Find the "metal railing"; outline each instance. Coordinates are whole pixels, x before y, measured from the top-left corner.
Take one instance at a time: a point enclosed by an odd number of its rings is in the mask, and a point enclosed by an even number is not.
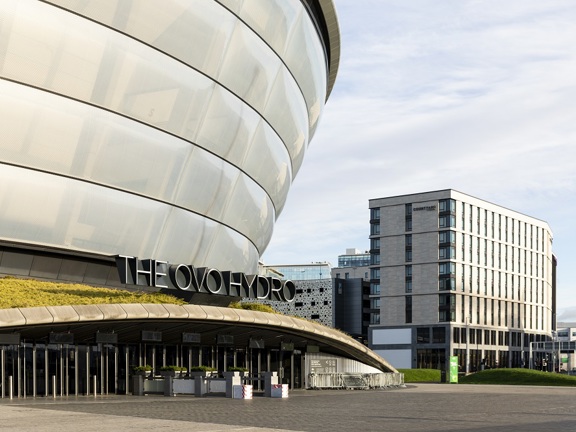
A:
[[[314,389],[372,389],[381,388],[404,387],[404,374],[400,373],[326,373],[324,374],[309,374],[309,388]]]

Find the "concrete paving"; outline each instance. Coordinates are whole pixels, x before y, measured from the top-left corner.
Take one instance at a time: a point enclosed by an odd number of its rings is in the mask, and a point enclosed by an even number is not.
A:
[[[431,384],[408,385],[405,389],[360,391],[330,390],[292,391],[288,399],[273,399],[256,396],[251,400],[228,399],[220,396],[201,397],[123,396],[74,397],[60,399],[42,398],[0,399],[0,430],[13,432],[28,431],[56,432],[127,431],[145,431],[149,430],[214,432],[219,431],[263,432],[268,431],[344,432],[357,431],[472,431],[476,432],[525,431],[576,431],[576,388]]]

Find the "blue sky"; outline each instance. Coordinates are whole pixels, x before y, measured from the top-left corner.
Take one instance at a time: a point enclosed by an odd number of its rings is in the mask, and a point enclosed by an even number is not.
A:
[[[277,222],[273,238],[262,259],[268,264],[299,264],[325,260],[336,266],[337,256],[349,248],[368,249],[368,200],[373,198],[451,188],[549,222],[554,235],[553,249],[558,259],[558,292],[559,320],[576,322],[576,0],[335,0],[342,36],[342,56],[336,86],[325,108],[321,124],[309,148],[302,168],[295,180],[286,205]]]

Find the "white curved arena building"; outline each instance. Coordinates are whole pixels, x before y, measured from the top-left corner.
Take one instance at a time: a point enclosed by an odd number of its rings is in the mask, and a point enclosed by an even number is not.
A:
[[[21,0],[0,3],[0,116],[3,128],[0,143],[0,245],[0,273],[55,273],[55,266],[44,258],[79,256],[87,257],[132,256],[256,273],[259,258],[270,241],[274,224],[316,129],[337,73],[340,45],[336,14],[332,0],[193,0],[149,1]],[[36,266],[29,257],[35,254],[46,262]]]

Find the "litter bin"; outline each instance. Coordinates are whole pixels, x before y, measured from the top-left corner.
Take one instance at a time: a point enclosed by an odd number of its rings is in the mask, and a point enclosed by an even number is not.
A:
[[[440,371],[441,373],[440,382],[442,383],[446,383],[447,381],[447,374],[446,370],[442,370]]]

